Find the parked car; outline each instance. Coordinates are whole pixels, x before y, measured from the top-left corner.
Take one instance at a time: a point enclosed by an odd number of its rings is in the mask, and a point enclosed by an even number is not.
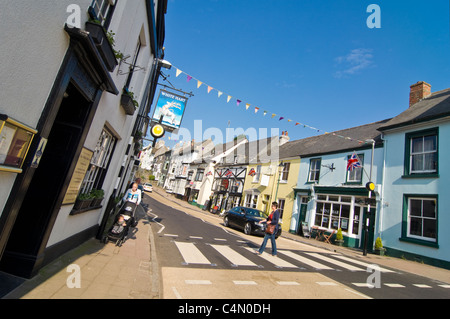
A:
[[[143,186],[144,191],[152,192],[153,190],[153,188],[151,184],[149,183],[145,183]]]
[[[241,206],[237,206],[225,212],[224,217],[224,225],[227,227],[234,227],[238,228],[243,229],[244,233],[248,235],[253,234],[257,234],[264,235],[265,231],[266,223],[258,224],[262,220],[266,220],[268,216],[267,214],[259,210],[251,208]],[[275,238],[278,238],[281,234],[281,227],[278,227],[278,231]]]

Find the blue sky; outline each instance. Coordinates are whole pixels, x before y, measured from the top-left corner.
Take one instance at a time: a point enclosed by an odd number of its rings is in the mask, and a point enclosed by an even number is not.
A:
[[[187,103],[182,126],[194,133],[194,120],[202,120],[203,133],[213,127],[221,129],[224,135],[228,124],[232,128],[267,128],[269,136],[271,128],[279,128],[279,132],[287,130],[292,140],[374,122],[395,116],[408,108],[409,86],[421,80],[432,84],[432,92],[450,87],[450,68],[449,1],[380,1],[353,1],[285,0],[281,1],[253,0],[169,0],[166,18],[165,59],[184,72],[177,77],[175,68],[163,71],[175,87],[195,94]],[[365,22],[371,13],[365,12],[371,3],[379,5],[381,14],[381,29],[369,29]],[[296,121],[319,129],[321,133],[300,125],[295,126]],[[168,133],[164,139],[169,147],[175,143]],[[198,88],[196,78],[206,84]],[[195,78],[188,83],[186,73]],[[225,92],[219,99],[217,90]],[[207,85],[214,88],[208,95]],[[254,106],[261,108],[255,115]],[[240,105],[236,106],[236,99],[242,100]],[[227,95],[233,98],[227,104]],[[263,117],[263,110],[269,113]],[[246,110],[247,102],[251,106]]]

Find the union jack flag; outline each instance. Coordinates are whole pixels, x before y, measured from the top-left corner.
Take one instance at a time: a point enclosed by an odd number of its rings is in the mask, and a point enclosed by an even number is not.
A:
[[[248,175],[252,176],[256,175],[256,172],[254,168],[250,168],[252,169],[250,170]]]
[[[232,172],[232,171],[228,169],[227,169],[224,175],[224,176],[229,177],[234,174]]]
[[[353,169],[360,168],[362,167],[361,162],[359,160],[358,155],[357,157],[356,153],[353,153],[351,157],[349,159],[347,165],[347,171],[352,171]]]

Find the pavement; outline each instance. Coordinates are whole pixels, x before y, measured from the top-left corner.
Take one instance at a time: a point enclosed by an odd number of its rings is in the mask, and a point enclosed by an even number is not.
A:
[[[147,214],[145,205],[140,205],[136,212],[138,223],[137,227],[130,232],[129,236],[122,246],[118,247],[112,242],[105,244],[95,239],[90,239],[78,247],[61,256],[51,263],[41,269],[35,277],[27,280],[0,273],[0,282],[3,287],[11,286],[11,291],[0,291],[2,299],[162,299],[161,273],[159,268],[155,246],[155,242],[151,228],[151,216]],[[283,232],[282,237],[332,251],[370,263],[420,275],[431,279],[450,284],[450,271],[421,263],[387,256],[371,255],[363,256],[361,250],[332,245],[312,239],[308,239],[294,234]],[[150,196],[166,204],[196,213],[212,214],[177,198],[155,186]]]

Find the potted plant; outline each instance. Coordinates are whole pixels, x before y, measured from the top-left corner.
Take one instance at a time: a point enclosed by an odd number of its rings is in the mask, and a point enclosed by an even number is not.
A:
[[[101,189],[92,189],[90,193],[92,198],[93,198],[91,205],[91,207],[94,207],[101,206],[101,202],[103,201],[104,197],[104,191]]]
[[[383,246],[382,241],[380,237],[377,237],[375,243],[375,254],[382,256],[384,255],[386,249]]]
[[[75,210],[81,210],[90,207],[91,204],[93,199],[92,195],[89,193],[85,194],[79,194],[73,208]]]
[[[104,28],[98,20],[91,20],[86,22],[85,27],[86,30],[90,35],[99,52],[108,71],[112,72],[118,63],[116,57],[116,53],[113,48],[114,41],[111,41],[112,34],[108,35],[108,34]]]
[[[341,228],[339,228],[336,234],[335,243],[335,244],[339,246],[343,246],[344,240]]]
[[[127,115],[133,115],[135,111],[139,104],[138,103],[134,98],[134,93],[129,91],[127,90],[129,89],[124,88],[123,91],[121,98],[121,105]]]

